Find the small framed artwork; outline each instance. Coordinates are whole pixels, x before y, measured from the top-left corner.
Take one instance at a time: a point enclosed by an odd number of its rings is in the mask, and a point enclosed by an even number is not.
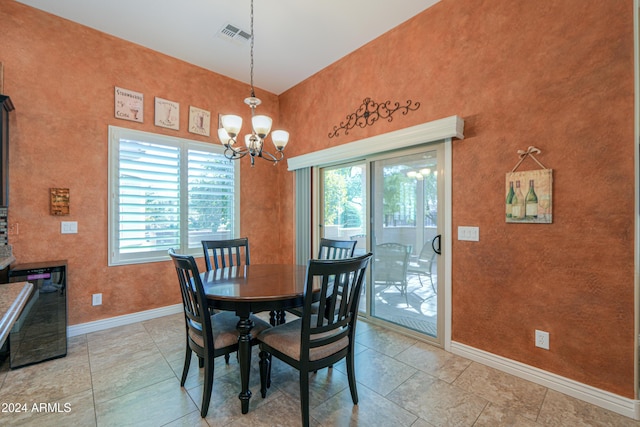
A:
[[[142,123],[143,119],[144,95],[141,93],[117,87],[115,87],[115,118],[133,121]]]
[[[518,172],[510,172],[506,174],[505,188],[506,200],[506,223],[552,223],[552,185],[553,181],[552,177],[553,171],[550,169],[535,170]]]
[[[58,216],[65,215],[69,215],[70,210],[69,203],[69,188],[50,188],[50,214]]]
[[[211,112],[192,106],[190,106],[189,113],[189,125],[188,132],[196,134],[206,136],[210,136],[210,130]]]
[[[176,130],[179,130],[179,103],[156,97],[155,98],[155,125]]]

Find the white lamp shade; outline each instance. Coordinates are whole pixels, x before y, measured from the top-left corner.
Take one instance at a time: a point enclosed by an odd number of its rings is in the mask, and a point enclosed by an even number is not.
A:
[[[221,143],[225,146],[233,145],[234,142],[228,134],[226,130],[223,128],[219,128],[218,131],[218,137]]]
[[[288,142],[289,138],[289,133],[285,131],[281,130],[276,130],[272,132],[271,137],[274,144],[277,150],[280,151],[284,150]]]
[[[222,125],[224,129],[231,138],[235,138],[239,133],[242,126],[242,117],[235,115],[223,115],[221,118]]]
[[[265,138],[269,133],[271,129],[272,123],[272,119],[265,115],[257,115],[252,118],[252,125],[255,133],[261,138]]]

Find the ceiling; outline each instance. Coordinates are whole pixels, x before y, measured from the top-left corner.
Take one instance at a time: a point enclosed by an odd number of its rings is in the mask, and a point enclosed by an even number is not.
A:
[[[276,94],[280,94],[346,55],[433,5],[441,0],[257,0],[254,5],[254,85]],[[241,38],[230,39],[219,34],[229,23],[250,35],[250,0],[244,0],[34,0],[15,0],[25,4],[227,76],[246,83],[250,81],[250,42]]]

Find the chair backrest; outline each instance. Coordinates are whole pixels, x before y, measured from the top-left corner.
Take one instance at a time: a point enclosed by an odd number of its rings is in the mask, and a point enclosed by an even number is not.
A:
[[[318,259],[330,260],[331,259],[344,259],[353,257],[357,241],[355,240],[344,241],[321,238],[319,248]]]
[[[193,348],[194,345],[203,349],[207,346],[213,350],[214,342],[210,314],[207,307],[206,298],[196,262],[192,256],[176,254],[173,249],[169,249],[169,254],[172,259],[177,273],[181,291],[189,344]]]
[[[348,337],[346,342],[353,342],[361,290],[367,267],[373,254],[369,253],[362,256],[353,258],[333,260],[309,260],[307,269],[306,286],[302,319],[301,359],[314,360],[321,357],[322,351],[319,347],[329,348],[335,343]],[[319,288],[319,308],[315,314],[311,308],[314,301],[314,288]],[[345,355],[347,350],[346,345],[339,353]],[[316,313],[324,313],[323,316]],[[316,353],[314,358],[314,348]]]
[[[420,266],[424,268],[429,269],[435,258],[436,253],[433,248],[432,241],[428,241],[422,248],[420,253],[418,256],[417,262]]]
[[[220,268],[229,267],[242,264],[246,265],[250,265],[250,255],[248,238],[237,238],[239,239],[221,240],[202,240],[202,244],[205,260],[206,267],[207,271]],[[244,250],[244,256],[241,254]]]
[[[410,257],[411,247],[397,243],[384,243],[376,246],[375,252],[374,281],[382,281],[392,283],[404,282],[406,279],[409,257]]]

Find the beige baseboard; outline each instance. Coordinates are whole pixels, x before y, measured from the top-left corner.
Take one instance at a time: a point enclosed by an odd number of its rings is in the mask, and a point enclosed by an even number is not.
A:
[[[67,335],[70,337],[98,331],[115,327],[122,326],[138,322],[152,319],[172,314],[181,313],[183,309],[182,304],[175,304],[175,305],[119,316],[99,320],[70,326],[67,329]]]

